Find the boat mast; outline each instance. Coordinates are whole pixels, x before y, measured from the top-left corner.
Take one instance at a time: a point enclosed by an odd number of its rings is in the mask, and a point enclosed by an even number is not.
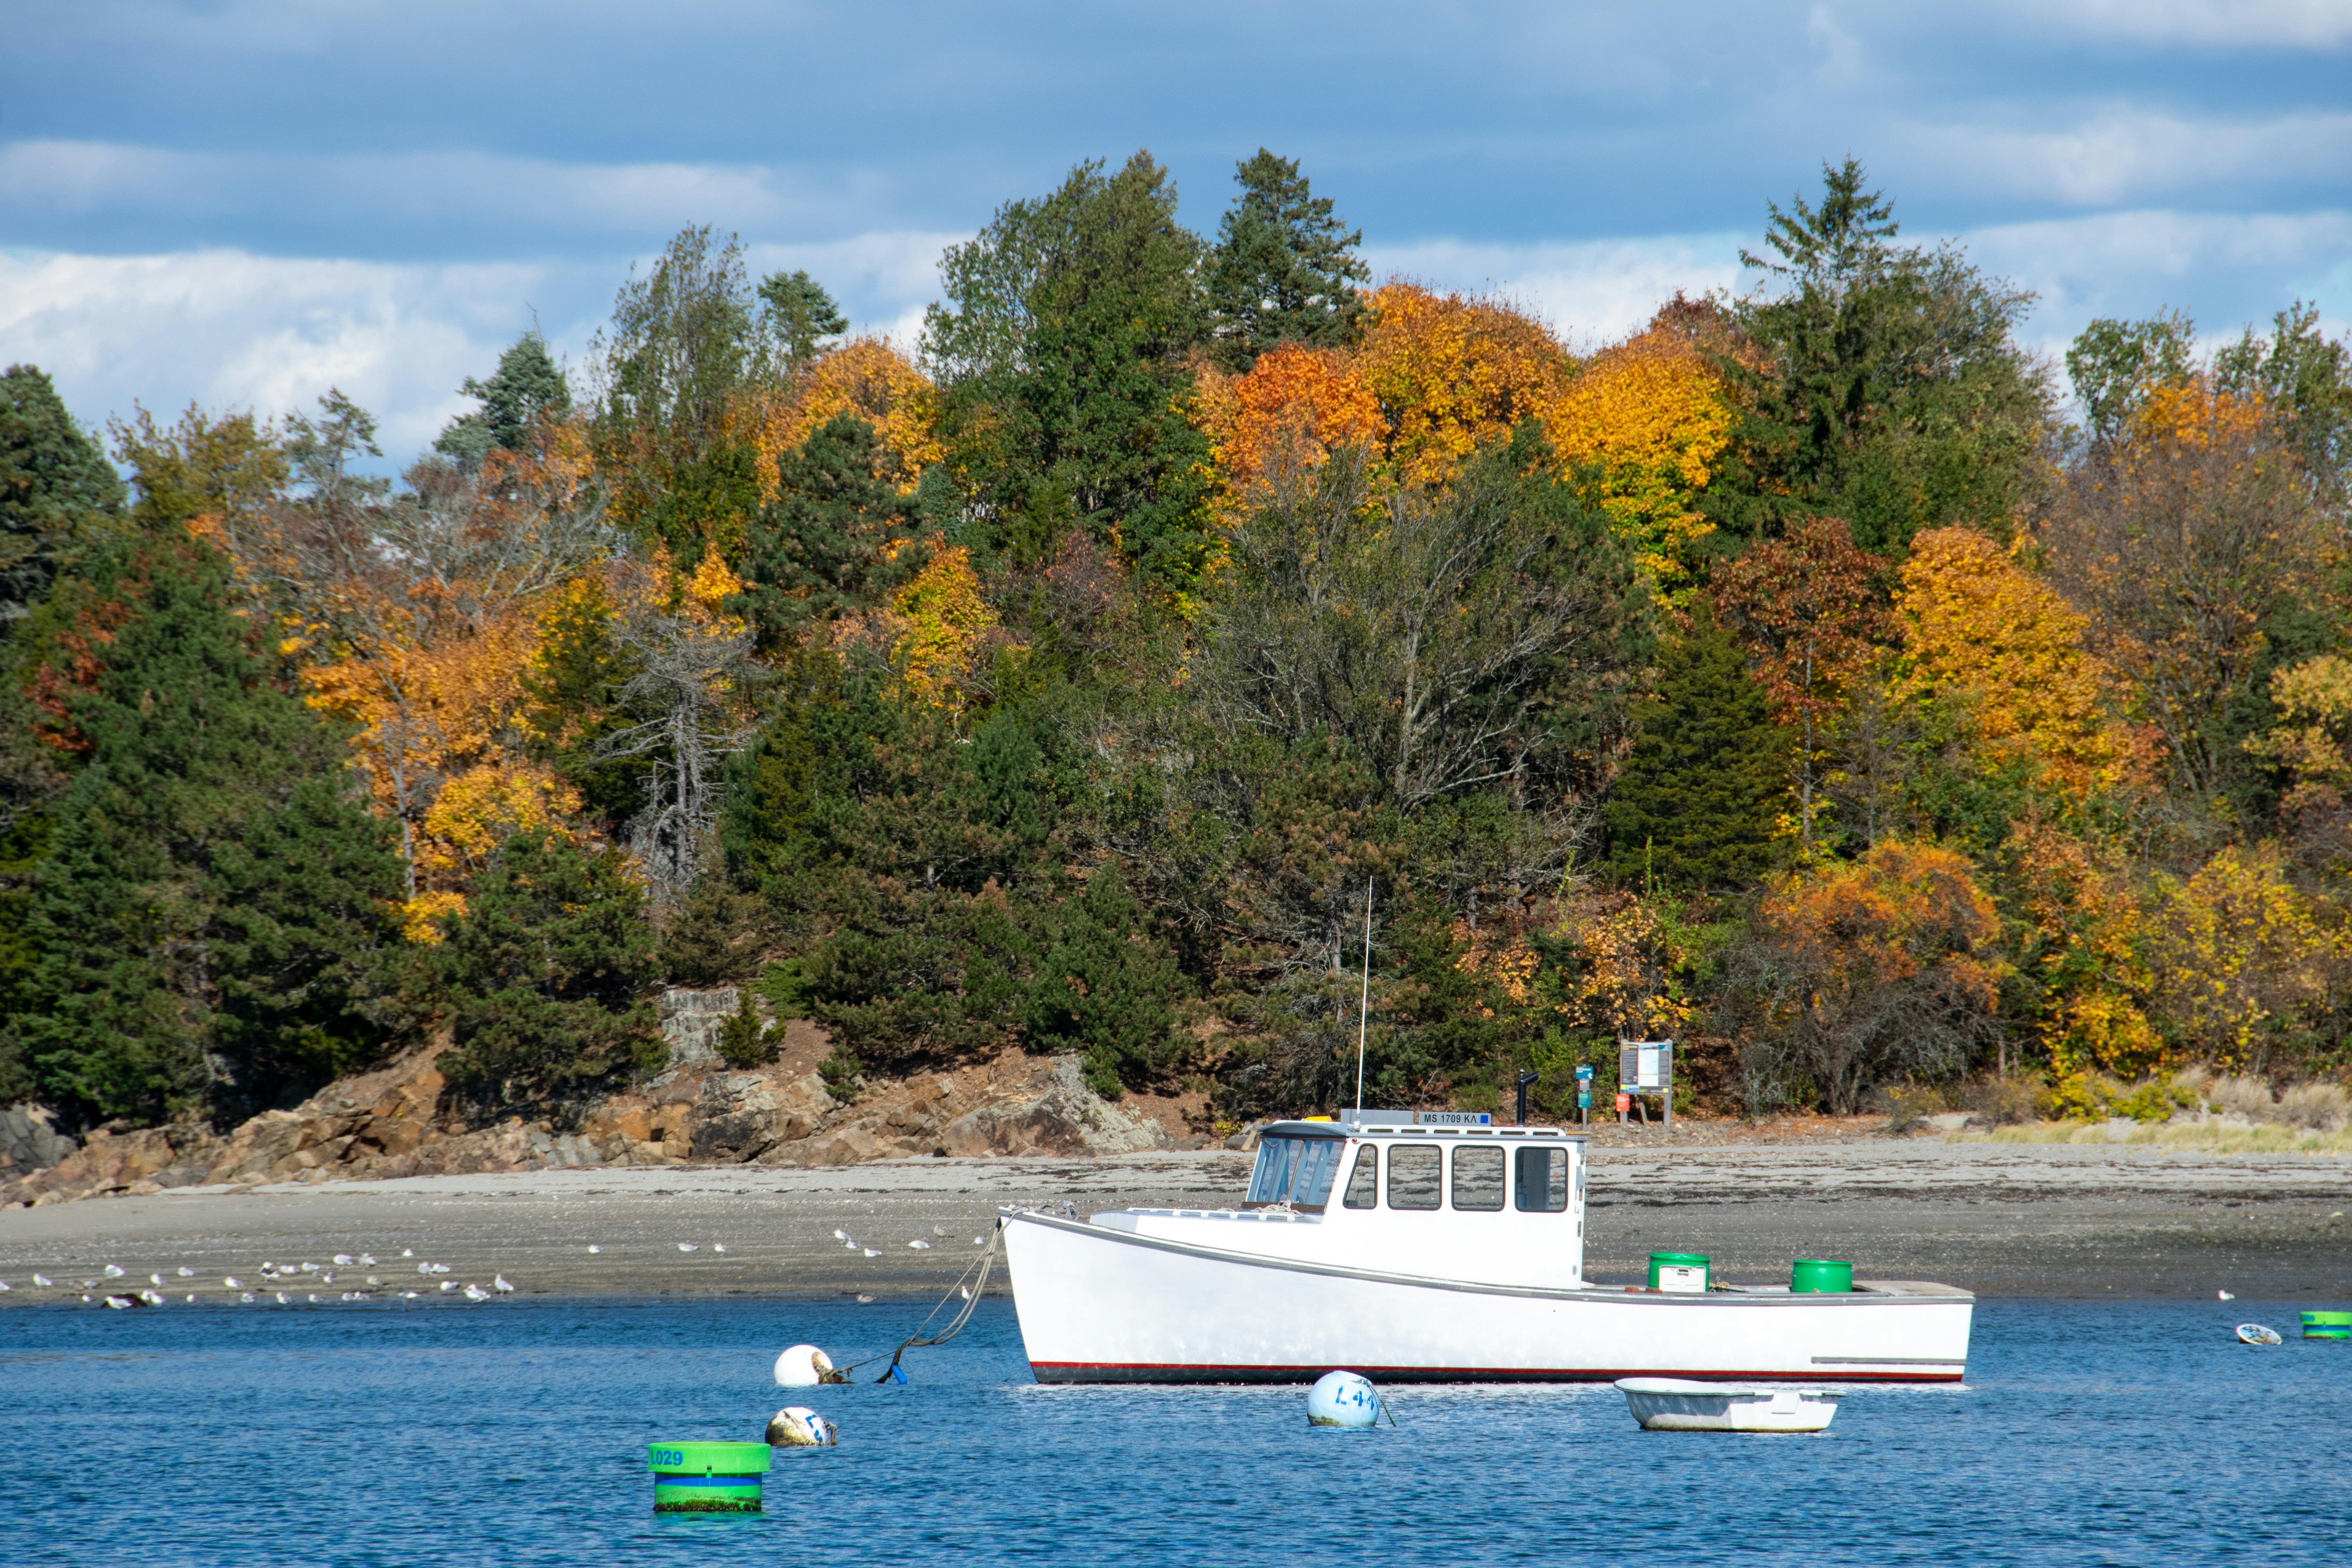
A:
[[[1367,907],[1364,944],[1362,991],[1360,1005],[1360,1034],[1358,1071],[1356,1089],[1356,1109],[1360,1112],[1362,1106],[1366,1031],[1368,1026],[1369,975],[1374,880],[1368,878],[1367,889]]]

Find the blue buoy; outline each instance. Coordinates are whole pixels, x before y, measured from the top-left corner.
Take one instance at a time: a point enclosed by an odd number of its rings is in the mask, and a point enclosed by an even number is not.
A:
[[[1318,1426],[1368,1427],[1376,1424],[1381,1413],[1381,1401],[1372,1383],[1357,1373],[1336,1370],[1319,1378],[1310,1390],[1307,1404],[1309,1425]]]

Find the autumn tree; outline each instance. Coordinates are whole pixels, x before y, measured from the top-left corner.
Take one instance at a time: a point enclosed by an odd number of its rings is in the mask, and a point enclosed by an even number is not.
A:
[[[1821,782],[1837,718],[1864,681],[1876,647],[1888,632],[1879,562],[1855,547],[1843,520],[1822,518],[1801,522],[1782,540],[1761,542],[1715,573],[1715,604],[1724,622],[1751,652],[1778,723],[1794,731],[1796,823],[1801,847],[1811,851],[1822,805]]]
[[[2087,434],[2095,443],[2109,442],[2127,433],[2138,421],[2150,393],[2188,382],[2199,368],[2194,323],[2185,312],[2167,310],[2145,320],[2127,321],[2108,318],[2095,318],[2070,344],[2063,360],[2077,399],[2084,409]]]
[[[1820,1104],[1836,1114],[1853,1114],[1869,1089],[1895,1078],[1952,1076],[1969,1067],[1993,1030],[2001,968],[1990,949],[1999,926],[1992,900],[1976,885],[1968,858],[1953,851],[1887,839],[1860,858],[1789,875],[1768,892],[1759,910],[1755,935],[1730,956],[1729,1019],[1742,1032],[1745,1092],[1752,1110],[1792,1102]]]
[[[1235,168],[1239,193],[1220,221],[1217,242],[1207,259],[1207,291],[1212,331],[1220,359],[1230,370],[1248,371],[1256,357],[1279,343],[1295,342],[1309,348],[1346,347],[1355,337],[1363,305],[1357,285],[1369,279],[1369,269],[1355,253],[1362,235],[1336,217],[1331,198],[1314,196],[1297,162],[1261,150]]]
[[[1539,417],[1559,397],[1571,368],[1567,355],[1541,323],[1503,301],[1439,294],[1399,280],[1376,289],[1369,300],[1370,320],[1354,365],[1378,401],[1389,427],[1383,454],[1400,479],[1432,486],[1449,480],[1477,450],[1507,436],[1524,421]]]

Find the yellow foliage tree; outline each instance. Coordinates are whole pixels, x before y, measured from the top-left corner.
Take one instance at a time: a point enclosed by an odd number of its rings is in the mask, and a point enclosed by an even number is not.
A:
[[[2291,812],[2340,811],[2352,784],[2352,754],[2347,754],[2346,741],[2352,733],[2352,661],[2335,655],[2321,655],[2273,675],[2269,695],[2280,719],[2275,728],[2244,742],[2246,751],[2292,768],[2296,779],[2281,804]]]
[[[961,716],[974,691],[980,661],[999,622],[983,597],[966,547],[955,546],[941,551],[892,598],[895,630],[892,658],[908,692],[918,700]]]
[[[1654,328],[1599,354],[1582,367],[1542,412],[1543,425],[1570,478],[1581,485],[1609,516],[1618,534],[1634,544],[1654,581],[1670,593],[1691,581],[1695,546],[1712,528],[1692,507],[1729,440],[1733,415],[1721,375],[1683,334]]]
[[[918,367],[883,338],[863,335],[829,351],[796,377],[787,392],[748,404],[737,416],[751,431],[763,500],[773,499],[778,484],[776,462],[833,417],[846,413],[863,419],[875,428],[882,449],[893,458],[897,471],[880,476],[909,492],[924,468],[940,460],[944,450],[939,437],[936,386]]]
[[[1375,452],[1381,447],[1387,429],[1379,400],[1345,352],[1284,344],[1260,356],[1248,374],[1223,383],[1223,401],[1231,411],[1215,449],[1215,461],[1231,493],[1245,502],[1285,479],[1310,474],[1343,445]]]
[[[1954,701],[1962,709],[1978,757],[1996,767],[2022,761],[2078,802],[2138,777],[2146,762],[2134,735],[2108,713],[2109,672],[2084,647],[2088,619],[1990,538],[1965,527],[1924,531],[1914,540],[1897,596],[1906,654],[1899,688],[1907,699]]]
[[[1369,328],[1352,363],[1378,403],[1387,428],[1387,458],[1397,479],[1432,486],[1448,480],[1473,453],[1556,403],[1573,369],[1569,356],[1540,321],[1501,301],[1439,294],[1408,282],[1391,281],[1370,295]]]
[[[2225,848],[2184,883],[2160,879],[2147,931],[2153,1015],[2168,1037],[2189,1054],[2223,1064],[2262,1070],[2267,1045],[2293,1026],[2301,1008],[2322,1002],[2328,989],[2325,961],[2341,954],[2342,938],[2321,924],[2312,901],[2289,883],[2274,847]]]

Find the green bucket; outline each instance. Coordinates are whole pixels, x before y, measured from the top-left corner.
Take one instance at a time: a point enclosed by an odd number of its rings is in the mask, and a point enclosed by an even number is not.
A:
[[[1705,1292],[1709,1283],[1710,1258],[1704,1255],[1661,1251],[1649,1254],[1648,1288],[1654,1290],[1696,1293]]]
[[[2317,1310],[2301,1312],[2302,1331],[2304,1339],[2342,1341],[2352,1340],[2352,1311],[2334,1310]]]
[[[1790,1287],[1791,1293],[1851,1293],[1853,1289],[1853,1264],[1846,1261],[1814,1259],[1798,1259],[1793,1262]]]
[[[648,1445],[648,1466],[655,1479],[655,1512],[761,1512],[762,1477],[771,1468],[772,1451],[765,1442],[655,1442]]]

